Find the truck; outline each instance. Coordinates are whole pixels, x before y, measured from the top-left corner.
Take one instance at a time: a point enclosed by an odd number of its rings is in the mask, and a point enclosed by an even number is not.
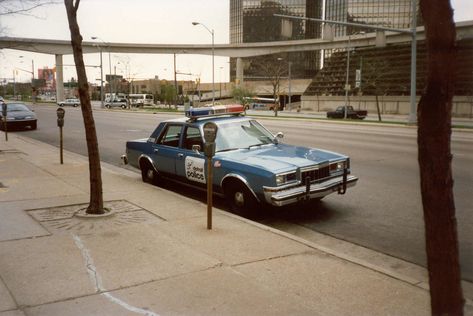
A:
[[[343,106],[338,106],[335,111],[328,111],[327,114],[327,118],[344,118],[345,108],[347,109],[347,113],[346,117],[352,119],[365,119],[368,113],[366,110],[354,110],[353,106],[345,106],[341,105]]]

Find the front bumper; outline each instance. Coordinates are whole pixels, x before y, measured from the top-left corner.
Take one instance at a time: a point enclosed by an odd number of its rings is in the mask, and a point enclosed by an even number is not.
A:
[[[263,187],[266,201],[270,204],[277,206],[282,206],[296,203],[300,201],[314,199],[319,199],[332,193],[337,192],[341,194],[345,193],[345,189],[356,185],[358,178],[354,176],[349,175],[345,176],[341,176],[329,179],[323,182],[318,183],[314,183],[309,186],[300,185],[298,186],[286,188],[270,187]]]

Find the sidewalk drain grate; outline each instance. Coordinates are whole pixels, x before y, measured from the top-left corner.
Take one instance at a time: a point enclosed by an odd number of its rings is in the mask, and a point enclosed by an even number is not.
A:
[[[129,225],[146,223],[146,224],[164,221],[161,217],[157,216],[146,210],[136,205],[125,200],[119,200],[115,201],[104,201],[104,206],[112,210],[114,214],[111,216],[100,218],[86,218],[75,216],[75,213],[81,209],[86,208],[89,204],[80,204],[29,210],[25,210],[29,215],[47,229],[51,234],[74,233],[82,234],[87,233],[101,232],[107,230],[112,230]]]

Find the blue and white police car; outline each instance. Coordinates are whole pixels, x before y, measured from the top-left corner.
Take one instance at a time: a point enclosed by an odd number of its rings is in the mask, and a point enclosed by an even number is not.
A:
[[[126,146],[126,155],[122,156],[123,161],[141,170],[143,181],[151,183],[164,179],[180,182],[201,189],[206,189],[207,177],[207,164],[203,149],[205,144],[203,127],[205,123],[212,122],[217,125],[218,129],[215,141],[215,152],[211,162],[213,173],[212,182],[214,193],[225,196],[234,210],[247,210],[261,203],[279,206],[297,203],[306,200],[318,200],[332,193],[344,194],[348,188],[354,186],[357,182],[358,178],[350,174],[350,160],[348,156],[320,149],[295,146],[281,143],[282,133],[274,135],[253,118],[244,116],[244,108],[240,105],[229,105],[189,109],[186,113],[186,117],[164,121],[159,124],[149,138],[127,141]]]

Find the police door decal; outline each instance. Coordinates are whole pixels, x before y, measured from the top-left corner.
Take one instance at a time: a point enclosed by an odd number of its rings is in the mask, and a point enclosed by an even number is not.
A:
[[[205,163],[205,159],[198,158],[190,156],[185,157],[185,171],[186,177],[188,180],[195,181],[201,183],[206,183],[204,167]]]

